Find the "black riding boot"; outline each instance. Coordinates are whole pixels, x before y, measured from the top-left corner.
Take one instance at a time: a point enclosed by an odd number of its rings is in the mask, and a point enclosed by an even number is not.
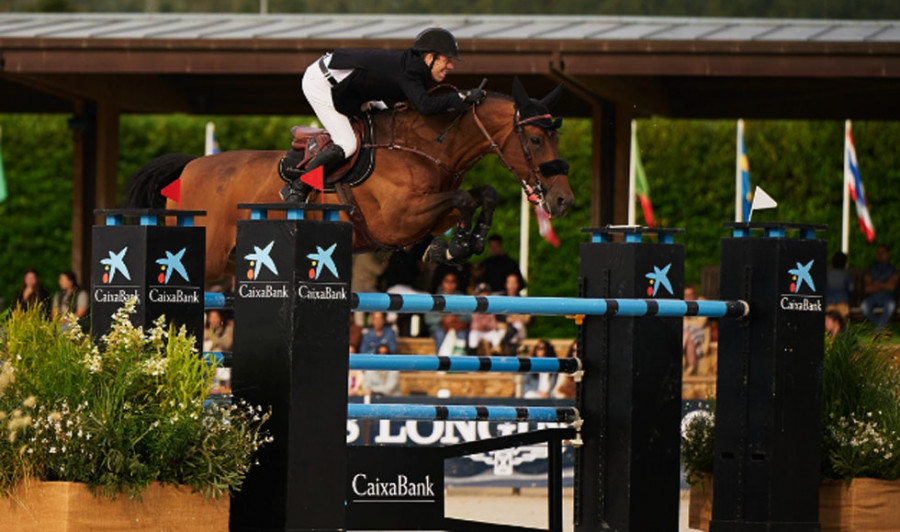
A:
[[[346,159],[344,151],[340,146],[333,144],[318,152],[310,161],[307,165],[304,175],[321,166],[325,176],[329,175],[342,165]],[[287,203],[305,203],[309,193],[313,190],[312,186],[302,182],[300,178],[288,183],[281,189],[280,194],[281,198]]]

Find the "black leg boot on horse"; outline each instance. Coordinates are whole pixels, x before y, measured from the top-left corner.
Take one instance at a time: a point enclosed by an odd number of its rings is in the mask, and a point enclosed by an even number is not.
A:
[[[322,167],[324,176],[327,176],[332,173],[344,163],[346,158],[343,148],[335,144],[331,144],[320,151],[314,156],[307,165],[305,170],[304,175],[317,168]],[[280,192],[281,197],[285,203],[302,203],[306,202],[308,196],[313,189],[312,186],[301,181],[302,177],[284,185]]]

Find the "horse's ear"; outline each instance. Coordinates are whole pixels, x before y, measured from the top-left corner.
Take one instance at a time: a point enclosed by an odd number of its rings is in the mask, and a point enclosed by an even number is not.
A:
[[[512,89],[512,95],[517,107],[520,109],[530,104],[531,100],[517,75],[513,78]]]
[[[543,104],[549,109],[553,107],[560,97],[564,86],[560,84],[555,88],[539,102]]]

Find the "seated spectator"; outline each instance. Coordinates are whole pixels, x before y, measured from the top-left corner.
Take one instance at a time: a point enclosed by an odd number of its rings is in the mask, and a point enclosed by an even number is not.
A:
[[[366,395],[375,395],[394,396],[399,395],[399,371],[366,371],[364,377],[362,388]],[[383,344],[378,346],[376,354],[391,354],[386,345]]]
[[[511,314],[500,317],[507,325],[504,337],[501,343],[504,353],[510,356],[515,356],[521,343],[527,336],[527,326],[531,320],[531,316],[526,314],[516,315]],[[516,273],[511,273],[506,277],[505,292],[502,294],[509,297],[516,297],[520,296],[522,288],[519,277]]]
[[[832,257],[832,268],[828,269],[825,298],[826,302],[826,310],[832,309],[837,310],[846,322],[849,315],[849,309],[850,295],[853,289],[852,277],[846,268],[847,260],[847,255],[837,250]]]
[[[557,383],[552,392],[552,397],[558,399],[574,399],[576,396],[576,382],[572,375],[560,373],[557,379]],[[577,358],[578,354],[577,349],[577,341],[573,341],[567,351],[566,358]]]
[[[27,310],[42,305],[44,314],[49,317],[51,311],[50,309],[49,292],[42,284],[35,269],[29,269],[24,272],[22,285],[16,290],[14,299],[13,308],[18,307]]]
[[[389,326],[385,326],[385,314],[382,312],[374,312],[370,314],[370,329],[363,334],[360,346],[360,351],[367,354],[376,353],[379,347],[383,345],[387,347],[389,353],[395,353],[397,348],[397,343],[395,331]]]
[[[683,318],[683,351],[685,359],[685,374],[690,375],[696,375],[698,368],[698,359],[703,356],[710,337],[710,330],[708,324],[708,318],[697,316],[687,316]],[[696,288],[691,285],[686,285],[684,289],[684,301],[690,301],[697,300]]]
[[[204,351],[232,351],[233,343],[233,325],[223,311],[216,309],[211,309],[206,312],[206,326],[204,332],[204,341],[203,345]]]
[[[878,331],[884,330],[895,312],[897,307],[895,295],[898,282],[898,273],[890,262],[890,252],[884,244],[876,246],[875,262],[864,277],[864,291],[866,295],[859,308],[871,323],[875,324]],[[877,308],[882,310],[880,315],[876,314]]]
[[[529,373],[524,376],[522,391],[523,398],[529,399],[540,398],[549,398],[557,383],[558,375],[554,373]],[[548,340],[541,339],[536,344],[531,355],[533,357],[556,357],[556,353],[552,344]]]
[[[491,346],[486,355],[487,356],[493,351],[499,349],[501,342],[504,337],[504,332],[495,314],[472,314],[468,336],[468,344],[469,354],[477,354],[482,342],[486,342]],[[475,295],[488,295],[492,292],[490,286],[486,283],[480,283],[475,290]]]
[[[358,353],[362,341],[363,329],[356,323],[355,314],[357,313],[351,313],[349,320],[349,345],[354,349],[354,353]]]
[[[89,296],[87,292],[79,287],[76,274],[72,270],[61,273],[58,282],[61,291],[54,294],[51,307],[53,318],[61,317],[63,329],[68,328],[76,322],[81,325],[83,330],[89,330],[88,324]]]
[[[363,388],[363,384],[365,377],[364,372],[360,370],[348,370],[348,395],[363,395],[364,391]],[[358,352],[352,344],[349,347],[349,354],[355,354]]]
[[[464,315],[433,313],[427,313],[424,319],[435,342],[435,348],[438,354],[455,354],[456,340],[461,341],[463,353],[466,343],[468,326],[470,319],[470,315]],[[459,294],[457,275],[452,272],[445,273],[437,290],[436,294]],[[455,346],[444,347],[447,334],[452,331],[455,336],[455,341],[452,336],[450,340]]]

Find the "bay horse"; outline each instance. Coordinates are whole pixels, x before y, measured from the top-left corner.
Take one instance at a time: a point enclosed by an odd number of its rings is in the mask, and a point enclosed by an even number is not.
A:
[[[449,242],[437,236],[426,252],[426,260],[442,262],[462,262],[482,252],[498,197],[493,187],[484,186],[465,191],[459,190],[466,172],[485,155],[493,153],[519,181],[532,203],[539,203],[551,217],[563,216],[575,200],[567,178],[568,164],[558,157],[557,131],[562,119],[552,117],[549,109],[561,94],[561,85],[541,100],[531,99],[517,79],[513,83],[513,97],[490,92],[482,103],[456,115],[424,116],[414,111],[385,111],[375,115],[375,165],[371,175],[351,191],[364,220],[363,227],[354,223],[354,252],[369,251],[375,248],[397,248],[412,244],[429,235],[439,235],[457,224]],[[213,281],[233,272],[232,257],[238,220],[249,217],[247,210],[237,210],[238,203],[278,203],[282,181],[276,169],[284,151],[238,150],[201,157],[173,153],[155,159],[134,173],[126,206],[134,208],[180,208],[172,199],[166,203],[159,190],[181,177],[181,209],[206,211],[206,237],[206,278]],[[326,194],[324,202],[339,203],[336,194]],[[473,227],[472,219],[479,206],[481,211]]]

